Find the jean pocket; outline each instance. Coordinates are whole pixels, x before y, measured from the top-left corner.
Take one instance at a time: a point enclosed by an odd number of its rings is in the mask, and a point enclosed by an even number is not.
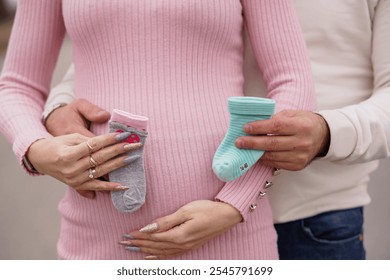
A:
[[[307,237],[317,242],[337,244],[348,242],[355,240],[362,240],[363,226],[363,211],[362,206],[358,208],[328,212],[302,220],[301,225],[303,231]]]

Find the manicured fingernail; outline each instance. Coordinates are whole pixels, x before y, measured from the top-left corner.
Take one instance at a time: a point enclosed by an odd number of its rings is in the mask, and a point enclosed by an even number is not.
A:
[[[145,233],[150,233],[155,231],[158,230],[158,224],[156,223],[151,223],[153,224],[149,224],[139,230],[140,232]]]
[[[248,124],[246,124],[245,126],[244,124],[243,130],[248,133],[252,133],[253,129],[252,125]]]
[[[125,238],[130,239],[134,239],[134,237],[132,235],[128,234],[123,234],[122,237]]]
[[[127,245],[128,246],[132,244],[132,242],[130,241],[119,241],[118,243],[121,245]]]
[[[130,188],[126,186],[117,186],[116,185],[115,190],[127,190]]]
[[[130,143],[132,144],[128,144],[124,146],[124,150],[129,151],[134,150],[142,146],[142,143]]]
[[[144,257],[145,260],[157,260],[157,256],[151,255],[149,256]]]
[[[129,137],[131,134],[130,132],[125,132],[121,133],[115,136],[116,141],[121,141]]]
[[[134,156],[130,156],[126,158],[123,160],[125,164],[129,164],[140,158],[140,155],[132,155]]]
[[[127,246],[129,247],[125,247],[125,251],[126,250],[134,252],[139,252],[140,250],[140,248],[139,247],[131,246]]]

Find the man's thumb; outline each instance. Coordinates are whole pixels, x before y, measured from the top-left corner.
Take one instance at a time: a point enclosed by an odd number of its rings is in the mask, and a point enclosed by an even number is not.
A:
[[[86,120],[90,122],[101,123],[108,121],[110,117],[110,113],[84,99],[80,99],[76,101],[74,105],[76,109]]]

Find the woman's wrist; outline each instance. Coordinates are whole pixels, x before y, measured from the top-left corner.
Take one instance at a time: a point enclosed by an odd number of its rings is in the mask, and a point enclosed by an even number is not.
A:
[[[24,165],[27,170],[33,174],[42,174],[37,167],[37,165],[35,161],[35,157],[37,146],[38,145],[40,145],[40,142],[44,141],[46,139],[39,139],[37,140],[31,144],[28,150],[25,155],[24,155],[22,160]]]

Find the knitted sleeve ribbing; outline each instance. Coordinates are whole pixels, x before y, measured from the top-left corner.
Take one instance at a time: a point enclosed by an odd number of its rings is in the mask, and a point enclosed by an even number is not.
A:
[[[0,103],[3,107],[0,111],[0,130],[9,142],[13,144],[13,149],[21,165],[22,159],[31,144],[37,140],[43,138],[51,137],[41,123],[41,117],[43,106],[48,94],[52,75],[64,36],[65,29],[62,17],[61,0],[43,0],[39,1],[19,0],[18,6],[6,58],[0,80]]]

